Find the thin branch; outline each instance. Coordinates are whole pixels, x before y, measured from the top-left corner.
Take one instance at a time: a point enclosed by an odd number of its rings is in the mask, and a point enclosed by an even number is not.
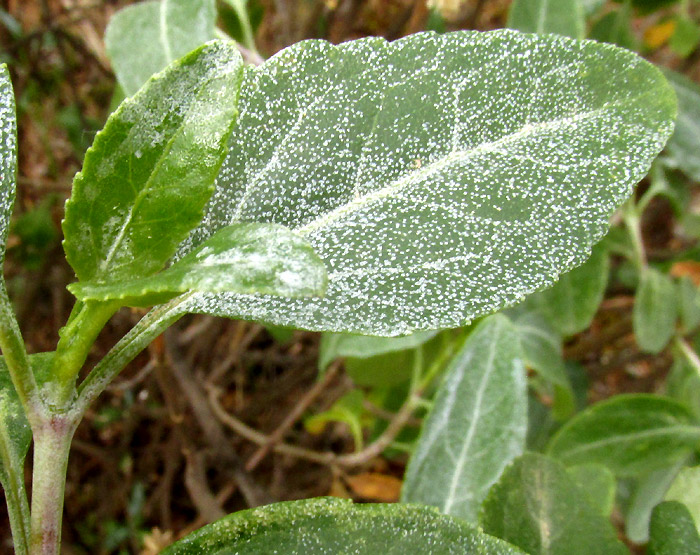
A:
[[[268,437],[267,442],[260,447],[251,457],[246,464],[246,469],[251,472],[272,449],[275,444],[280,442],[289,429],[294,425],[308,408],[315,400],[326,388],[335,377],[339,371],[340,367],[340,362],[336,361],[328,369],[321,380],[315,383],[299,401],[278,427]]]

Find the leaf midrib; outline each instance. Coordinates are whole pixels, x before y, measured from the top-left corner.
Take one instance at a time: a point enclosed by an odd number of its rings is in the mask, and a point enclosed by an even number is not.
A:
[[[571,116],[533,124],[526,124],[519,129],[494,141],[482,143],[470,149],[453,151],[413,172],[410,172],[381,188],[367,193],[349,201],[305,224],[293,229],[298,235],[305,236],[329,225],[345,216],[354,212],[373,202],[381,201],[409,185],[419,182],[434,173],[454,163],[461,162],[484,153],[496,151],[504,145],[536,135],[542,132],[581,121],[591,117],[595,117],[610,110],[636,103],[648,96],[652,95],[656,91],[646,91],[639,95],[623,99],[592,110]]]

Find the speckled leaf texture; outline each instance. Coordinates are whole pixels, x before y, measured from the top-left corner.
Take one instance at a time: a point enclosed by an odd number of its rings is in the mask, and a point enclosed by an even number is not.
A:
[[[168,64],[215,37],[216,8],[215,0],[161,0],[143,2],[126,7],[115,14],[111,19],[105,33],[105,46],[118,80],[127,96],[131,96],[154,74],[165,68]]]
[[[575,38],[583,38],[585,33],[585,17],[583,8],[580,0],[514,0],[511,6],[507,24],[509,28],[515,29],[526,32],[541,33],[554,33]]]
[[[419,441],[409,463],[402,490],[402,501],[437,506],[442,512],[476,523],[479,508],[489,489],[509,463],[524,451],[527,417],[527,397],[526,374],[522,359],[517,332],[510,321],[503,315],[494,315],[480,323],[447,367],[445,380],[436,394],[433,407],[424,424]]]
[[[558,275],[582,263],[607,229],[610,214],[627,198],[671,133],[676,109],[674,93],[657,68],[635,55],[610,45],[504,30],[492,32],[421,33],[390,43],[376,37],[333,46],[323,41],[305,41],[284,50],[257,68],[246,68],[241,95],[240,120],[203,222],[181,249],[182,255],[220,228],[237,221],[276,222],[306,237],[325,263],[329,273],[328,293],[321,300],[292,300],[223,294],[195,296],[189,310],[305,329],[393,336],[417,330],[457,327],[552,283]]]
[[[442,515],[430,508],[412,505],[390,504],[368,504],[356,505],[346,500],[326,498],[279,503],[235,513],[197,531],[164,550],[161,555],[222,555],[226,554],[255,555],[274,553],[281,555],[329,555],[333,554],[382,555],[430,554],[438,555],[514,555],[522,553],[519,549],[484,533],[458,519]]]
[[[68,260],[81,281],[113,282],[147,276],[159,270],[174,253],[178,245],[201,219],[203,210],[213,191],[214,181],[226,151],[225,147],[237,113],[237,102],[242,74],[242,61],[233,43],[214,41],[192,52],[155,77],[133,97],[126,99],[110,117],[86,155],[82,171],[76,175],[71,198],[67,203],[63,225],[65,250]]]
[[[14,96],[8,68],[5,64],[0,64],[0,268],[4,262],[5,251],[11,216],[15,198],[17,165],[17,134]]]
[[[322,295],[325,290],[327,278],[324,264],[306,241],[283,227],[274,224],[240,223],[221,229],[196,249],[161,273],[136,280],[102,284],[91,282],[79,282],[69,285],[68,289],[82,301],[101,301],[120,300],[125,306],[152,306],[186,291],[259,293],[292,297]]]

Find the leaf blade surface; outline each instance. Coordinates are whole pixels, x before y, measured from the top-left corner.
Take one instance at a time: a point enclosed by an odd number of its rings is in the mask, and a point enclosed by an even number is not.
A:
[[[273,221],[305,235],[329,268],[329,289],[323,301],[290,301],[227,295],[200,295],[192,302],[191,310],[307,329],[391,336],[422,329],[453,328],[519,299],[583,261],[607,227],[608,217],[642,176],[671,131],[676,100],[658,70],[631,54],[608,45],[572,41],[563,37],[523,35],[509,30],[489,33],[420,34],[388,44],[380,39],[364,39],[335,47],[319,41],[307,41],[286,49],[257,69],[246,68],[239,125],[202,225],[181,248],[181,256],[217,229],[236,221]]]

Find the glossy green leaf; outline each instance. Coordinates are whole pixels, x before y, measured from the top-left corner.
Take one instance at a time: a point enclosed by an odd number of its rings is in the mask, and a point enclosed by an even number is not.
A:
[[[68,289],[81,301],[103,301],[120,300],[125,306],[150,306],[188,291],[220,292],[227,291],[243,293],[281,295],[292,297],[322,295],[325,289],[327,280],[324,264],[305,240],[279,225],[269,224],[243,223],[221,229],[196,249],[161,273],[141,279],[107,283],[79,282],[69,285]]]
[[[318,363],[319,369],[323,370],[334,360],[341,357],[368,358],[392,352],[413,349],[433,338],[439,332],[435,331],[424,331],[405,336],[388,338],[384,337],[376,337],[348,334],[326,333],[322,335],[319,350],[319,358]]]
[[[213,185],[237,111],[237,99],[242,73],[242,61],[234,45],[223,42],[213,42],[193,52],[168,68],[134,96],[124,101],[111,116],[86,154],[83,169],[76,177],[63,224],[65,249],[68,260],[81,281],[111,282],[143,277],[157,272],[173,254],[178,244],[201,219],[204,206],[212,193]]]
[[[644,268],[635,297],[633,313],[633,321],[635,336],[638,344],[642,350],[653,353],[657,353],[664,349],[672,337],[675,331],[677,316],[677,301],[675,285],[669,276],[653,268]]]
[[[126,7],[115,14],[111,19],[105,33],[105,46],[120,84],[128,96],[132,95],[154,74],[160,71],[173,61],[181,57],[215,37],[216,8],[215,0],[159,0],[143,2]]]
[[[698,123],[700,119],[700,86],[683,75],[667,69],[663,72],[675,91],[678,99],[678,118],[675,130],[667,146],[667,151],[677,167],[696,181],[700,180],[700,127]]]
[[[683,503],[689,511],[695,523],[696,528],[700,529],[700,466],[682,468],[675,477],[668,490],[665,497],[665,501],[677,501]]]
[[[5,64],[0,64],[0,269],[4,263],[6,244],[15,197],[17,166],[17,132],[14,96],[8,68]]]
[[[402,491],[402,501],[436,506],[443,512],[475,522],[481,502],[508,463],[523,452],[527,425],[527,396],[525,374],[517,333],[508,319],[501,315],[494,315],[481,322],[471,334],[448,366],[445,379],[435,397],[432,408],[424,423],[420,438],[407,468]]]
[[[648,542],[649,536],[649,526],[653,508],[662,501],[670,485],[681,467],[685,464],[685,460],[680,460],[671,466],[651,471],[638,479],[625,514],[625,534],[633,542],[642,544]]]
[[[614,506],[615,498],[616,483],[615,478],[611,471],[604,466],[592,463],[578,465],[568,468],[567,471],[580,490],[585,493],[588,501],[591,506],[604,516],[610,517]]]
[[[384,554],[389,555],[404,555],[408,553],[428,553],[434,555],[507,555],[521,553],[518,549],[483,533],[460,520],[439,513],[430,508],[411,505],[391,504],[354,504],[350,501],[330,498],[321,498],[279,503],[236,513],[198,530],[164,550],[161,555],[221,555],[234,553],[238,555],[273,553],[281,555],[324,555],[346,553],[362,555]]]
[[[329,269],[329,289],[321,300],[292,300],[230,295],[195,295],[190,310],[315,330],[393,336],[419,330],[458,327],[552,283],[558,275],[582,263],[607,229],[609,216],[644,175],[670,133],[676,106],[672,91],[656,68],[632,54],[613,47],[554,36],[537,36],[503,30],[492,32],[421,33],[389,43],[379,38],[367,38],[334,46],[322,41],[306,41],[287,48],[257,68],[247,68],[241,95],[241,118],[202,225],[181,248],[181,256],[218,229],[237,221],[277,222],[306,237]]]
[[[526,32],[543,34],[548,33],[554,33],[575,38],[583,38],[585,31],[585,21],[584,12],[580,0],[514,0],[510,9],[507,26],[511,28]]]
[[[585,493],[581,491],[560,463],[542,455],[526,453],[505,470],[500,480],[494,485],[484,503],[480,517],[481,524],[485,532],[503,539],[534,555],[554,555],[627,554],[628,552],[618,540],[609,519],[590,506]]]
[[[551,440],[547,452],[568,465],[588,463],[597,463],[605,465],[618,476],[633,476],[666,466],[688,455],[700,443],[700,429],[685,406],[666,398],[647,394],[627,394],[617,396],[594,405],[580,413],[562,427]]]
[[[566,337],[571,336],[589,327],[603,298],[608,281],[609,271],[609,257],[606,250],[602,248],[594,248],[591,257],[581,266],[561,276],[554,286],[544,291],[531,296],[526,301],[527,305],[537,309],[551,324],[559,334]]]
[[[700,537],[688,508],[683,504],[676,501],[668,501],[657,505],[652,514],[650,528],[650,540],[647,549],[647,555],[697,555],[700,551]]]

